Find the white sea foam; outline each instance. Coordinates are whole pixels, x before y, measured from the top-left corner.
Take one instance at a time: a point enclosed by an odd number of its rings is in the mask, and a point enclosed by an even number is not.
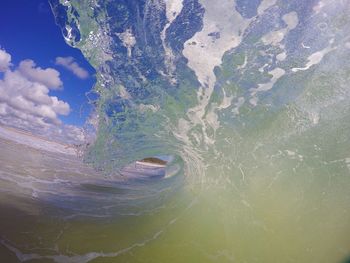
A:
[[[313,7],[313,10],[317,15],[325,6],[326,5],[324,1],[320,1]]]
[[[330,46],[329,46],[321,50],[316,52],[310,55],[307,60],[309,60],[308,61],[305,66],[306,67],[296,68],[292,68],[292,71],[295,72],[308,70],[311,67],[315,65],[320,63],[323,59],[325,55],[332,51],[336,49]]]
[[[132,53],[132,49],[135,45],[136,43],[136,39],[133,34],[131,29],[130,28],[125,31],[126,32],[121,33],[117,33],[118,38],[119,37],[123,44],[127,49],[127,53],[128,57],[131,57]]]
[[[203,21],[203,27],[201,31],[196,33],[193,37],[186,42],[184,47],[183,54],[188,60],[188,66],[193,69],[202,87],[198,90],[198,98],[199,104],[195,107],[189,110],[188,117],[194,125],[201,124],[205,142],[210,144],[214,141],[206,135],[206,126],[208,125],[215,129],[216,125],[215,119],[213,111],[206,116],[210,119],[206,121],[203,120],[206,112],[206,108],[210,100],[216,80],[214,72],[214,68],[221,65],[223,56],[225,52],[236,47],[241,43],[243,33],[248,26],[251,20],[243,18],[240,13],[235,10],[235,1],[231,0],[222,0],[218,2],[214,2],[209,0],[201,0],[200,2],[205,9]]]
[[[240,97],[236,100],[238,101],[235,103],[235,107],[232,111],[235,115],[239,115],[239,110],[242,105],[243,107],[243,105],[245,101],[244,97]]]
[[[287,28],[290,30],[295,29],[299,22],[298,16],[296,12],[294,11],[291,12],[286,14],[282,16],[283,21],[287,24]]]
[[[200,83],[204,86],[212,87],[215,81],[214,68],[222,63],[222,57],[226,51],[238,46],[241,42],[242,38],[242,34],[249,24],[251,20],[245,19],[235,9],[235,1],[231,0],[221,0],[220,3],[207,0],[200,0],[201,3],[205,9],[205,12],[203,20],[203,29],[186,42],[183,52],[184,56],[189,60],[188,64],[195,72]],[[213,33],[219,37],[213,39],[211,35]],[[194,46],[193,42],[197,43]]]
[[[268,72],[272,77],[268,83],[259,84],[257,88],[250,90],[252,91],[251,95],[254,96],[256,93],[270,90],[274,85],[286,72],[281,68],[276,68]]]
[[[263,36],[261,40],[266,45],[272,45],[276,46],[281,44],[280,43],[285,37],[289,32],[291,30],[295,29],[299,22],[298,16],[296,12],[292,10],[292,12],[285,14],[282,18],[282,20],[286,23],[286,27],[276,31],[272,31]]]
[[[167,30],[171,25],[173,22],[181,12],[183,7],[183,0],[165,0],[166,8],[166,12],[167,22],[162,31],[160,36],[162,41],[162,43],[165,53],[165,63],[167,67],[168,73],[172,82],[173,83],[177,82],[176,81],[172,76],[176,68],[175,67],[174,61],[175,57],[171,48],[166,41],[166,34]]]
[[[279,61],[284,61],[287,57],[287,55],[285,51],[276,55],[276,59]]]
[[[259,6],[257,10],[258,15],[262,15],[266,10],[276,4],[277,0],[263,0]]]

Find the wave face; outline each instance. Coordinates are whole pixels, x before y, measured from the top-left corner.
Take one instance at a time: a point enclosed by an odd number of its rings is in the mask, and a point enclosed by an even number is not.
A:
[[[98,119],[96,142],[86,151],[85,159],[108,174],[115,173],[131,162],[153,156],[175,156],[183,165],[183,184],[176,194],[166,200],[162,200],[158,210],[109,224],[104,227],[87,223],[83,226],[76,224],[71,236],[66,238],[75,253],[43,256],[57,262],[85,262],[102,259],[96,262],[257,262],[340,262],[349,255],[350,219],[350,91],[349,87],[350,69],[350,1],[323,0],[319,1],[235,0],[75,0],[67,1],[51,0],[52,9],[68,43],[80,49],[97,72],[97,81],[94,91],[99,97],[93,101]],[[1,242],[21,259],[44,257],[34,254],[22,254],[5,240]],[[84,229],[97,238],[89,246],[81,244]]]

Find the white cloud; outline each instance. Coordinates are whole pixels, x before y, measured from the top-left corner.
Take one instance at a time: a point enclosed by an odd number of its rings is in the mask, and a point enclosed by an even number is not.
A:
[[[57,140],[69,142],[80,142],[83,138],[83,132],[81,128],[63,124],[59,118],[60,115],[68,115],[70,112],[70,107],[68,103],[58,99],[58,98],[49,94],[50,90],[62,89],[62,83],[59,72],[51,68],[44,69],[37,67],[32,60],[25,60],[21,62],[17,68],[12,69],[9,67],[11,62],[11,56],[4,50],[0,50],[0,67],[3,69],[3,76],[0,80],[0,124],[13,127],[19,128]],[[10,58],[10,60],[6,59],[1,58]]]
[[[0,49],[0,72],[3,72],[7,70],[10,65],[11,59],[11,55],[6,52],[5,51]]]
[[[79,66],[80,65],[76,62],[75,62],[73,57],[57,57],[56,60],[56,65],[58,65],[62,66],[70,71],[79,78],[81,79],[85,79],[89,77],[89,73],[86,70]]]
[[[18,71],[29,80],[31,81],[40,83],[52,89],[60,89],[62,86],[62,82],[60,79],[60,75],[58,71],[54,69],[49,68],[45,69],[41,69],[40,67],[36,67],[36,64],[31,60],[25,60],[21,62],[18,68]]]

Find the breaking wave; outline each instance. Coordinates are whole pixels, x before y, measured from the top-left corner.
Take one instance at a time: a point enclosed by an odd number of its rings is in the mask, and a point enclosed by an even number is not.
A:
[[[84,156],[85,161],[94,165],[109,180],[107,185],[96,183],[96,175],[93,183],[78,181],[79,187],[89,191],[86,197],[80,194],[72,199],[75,213],[81,209],[81,215],[109,215],[106,228],[86,223],[86,231],[105,234],[91,246],[72,245],[76,251],[85,251],[77,256],[53,253],[45,256],[20,252],[5,239],[0,242],[23,261],[39,258],[51,259],[57,262],[88,262],[100,257],[112,258],[121,262],[135,262],[142,259],[151,259],[155,262],[194,262],[243,262],[338,262],[347,256],[350,224],[349,196],[350,142],[350,90],[348,85],[350,68],[349,1],[324,0],[320,1],[222,1],[218,4],[210,0],[156,1],[66,1],[50,0],[52,8],[66,40],[71,46],[78,47],[97,72],[94,90],[96,97],[93,101],[96,117],[96,139],[87,149]],[[168,163],[160,175],[151,176],[133,178],[132,173],[140,174],[133,164],[147,158],[158,158]],[[70,205],[69,201],[60,196],[59,204]],[[72,241],[75,236],[67,234],[65,239]],[[84,229],[71,222],[78,231]],[[115,215],[126,218],[115,221]],[[117,182],[123,175],[127,180]],[[120,233],[119,239],[111,233]]]

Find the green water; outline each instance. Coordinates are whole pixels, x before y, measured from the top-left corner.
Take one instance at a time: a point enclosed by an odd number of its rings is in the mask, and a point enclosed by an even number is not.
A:
[[[276,136],[276,127],[283,130],[288,110],[273,118],[270,123],[262,122],[258,133],[244,131],[235,133],[235,141],[222,143],[222,155],[212,159],[201,170],[206,176],[191,178],[179,178],[164,186],[179,185],[172,193],[158,194],[147,200],[128,199],[129,206],[116,206],[115,210],[123,209],[123,215],[111,213],[106,219],[89,216],[68,217],[64,209],[44,201],[40,202],[14,193],[1,196],[1,233],[6,245],[1,246],[0,254],[3,262],[19,262],[10,247],[18,248],[24,259],[30,259],[30,254],[37,254],[30,262],[301,262],[340,262],[349,256],[350,232],[350,179],[347,161],[348,146],[346,142],[349,123],[345,117],[338,125],[329,121],[322,122],[316,127],[302,133],[296,133],[289,136]],[[35,177],[43,178],[50,174],[57,174],[59,167],[53,167],[50,159],[37,153],[31,160],[33,171],[45,166],[47,171]],[[127,199],[126,192],[111,185],[114,191],[98,190],[99,195],[112,196],[119,194]],[[157,188],[158,182],[143,182],[148,187]],[[6,149],[8,157],[14,150],[25,152],[17,147]],[[25,163],[29,158],[26,153],[18,161]],[[84,191],[75,193],[75,200],[82,196]],[[95,208],[91,208],[94,215],[101,213]],[[93,194],[96,188],[87,188]],[[89,207],[89,198],[83,204]],[[102,200],[96,204],[105,205]],[[135,189],[136,185],[130,185],[131,189]],[[72,161],[63,159],[66,164]],[[69,176],[82,176],[74,173]],[[73,213],[78,209],[73,207]],[[233,165],[227,166],[228,161]]]
[[[306,180],[284,180],[267,189],[268,182],[260,179],[251,182],[238,191],[229,186],[219,187],[197,194],[182,192],[167,204],[167,207],[154,214],[141,216],[111,219],[107,221],[73,220],[64,221],[47,218],[45,214],[38,216],[30,216],[2,206],[1,233],[25,253],[29,254],[33,252],[43,255],[52,255],[63,254],[72,256],[76,254],[81,255],[74,260],[64,260],[55,262],[85,262],[82,255],[91,252],[105,253],[105,257],[98,257],[90,262],[298,262],[340,262],[348,255],[350,239],[349,234],[349,212],[347,208],[349,200],[345,186],[335,190],[334,183],[326,183],[326,187],[318,181],[312,182],[317,185],[301,188],[295,184],[303,184]],[[1,256],[3,262],[17,262],[12,253],[2,247]],[[53,262],[48,259],[27,261],[30,262]]]

